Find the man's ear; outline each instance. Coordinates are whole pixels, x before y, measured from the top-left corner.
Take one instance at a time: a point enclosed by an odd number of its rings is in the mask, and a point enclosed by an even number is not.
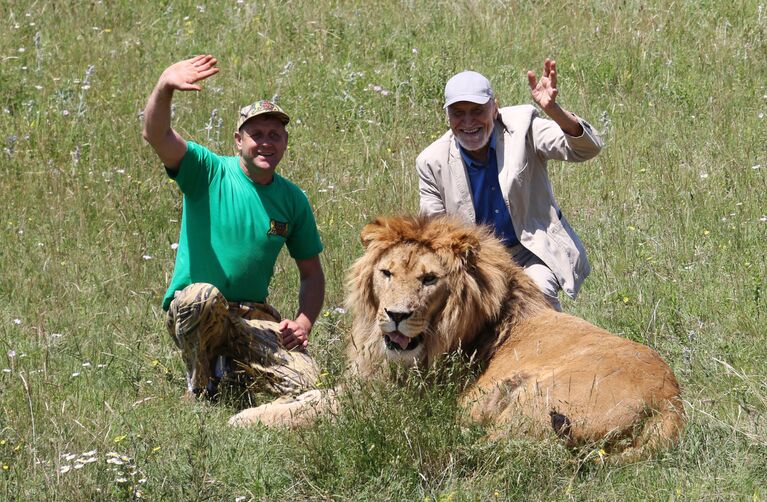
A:
[[[234,138],[236,146],[238,152],[241,151],[242,140],[242,136],[240,132],[235,130],[234,134]]]

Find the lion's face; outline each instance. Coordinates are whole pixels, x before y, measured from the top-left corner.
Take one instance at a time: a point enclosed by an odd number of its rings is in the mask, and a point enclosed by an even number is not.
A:
[[[429,343],[428,336],[434,336],[431,322],[444,305],[449,292],[448,276],[446,268],[435,253],[415,243],[401,243],[387,250],[376,263],[373,279],[373,292],[378,301],[376,321],[383,335],[381,341],[388,359],[397,362],[411,363],[422,358],[425,343]]]

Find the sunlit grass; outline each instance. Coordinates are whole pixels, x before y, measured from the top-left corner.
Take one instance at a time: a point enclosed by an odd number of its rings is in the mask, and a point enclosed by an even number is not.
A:
[[[531,500],[764,499],[767,464],[767,336],[765,312],[767,305],[767,117],[767,5],[759,1],[493,2],[420,0],[395,2],[228,0],[220,2],[3,2],[0,9],[0,500],[185,499]],[[559,203],[588,248],[593,270],[576,302],[564,301],[565,309],[619,334],[654,346],[670,364],[681,381],[690,423],[679,447],[649,461],[621,468],[601,467],[598,449],[572,453],[555,441],[488,441],[480,428],[461,423],[453,405],[454,389],[363,387],[339,418],[307,431],[233,430],[226,426],[232,407],[181,402],[184,380],[181,361],[164,328],[160,302],[172,272],[181,208],[180,195],[140,135],[144,102],[161,71],[172,62],[199,53],[212,53],[222,69],[199,93],[180,93],[174,100],[174,124],[184,136],[230,154],[236,109],[256,98],[276,96],[291,116],[289,151],[279,170],[307,191],[327,250],[321,255],[328,282],[325,310],[313,333],[311,349],[324,369],[324,384],[331,385],[343,374],[343,347],[351,316],[342,308],[344,271],[362,251],[357,232],[378,214],[415,212],[418,204],[414,157],[447,128],[440,100],[445,80],[453,73],[470,67],[489,76],[502,104],[530,102],[524,74],[550,56],[558,60],[561,104],[588,119],[608,141],[602,155],[584,165],[549,164]],[[281,256],[270,299],[283,313],[294,311],[298,279],[290,258]]]

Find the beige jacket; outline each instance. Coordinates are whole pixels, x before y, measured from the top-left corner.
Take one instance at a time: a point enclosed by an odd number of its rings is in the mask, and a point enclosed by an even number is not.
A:
[[[537,256],[551,269],[563,290],[574,299],[590,270],[585,250],[582,243],[560,211],[553,193],[547,170],[547,160],[552,159],[579,162],[594,158],[602,148],[602,141],[597,132],[587,123],[579,118],[585,133],[578,137],[567,136],[553,120],[541,118],[535,107],[528,105],[500,108],[495,125],[499,183],[518,238],[521,244]],[[423,151],[416,160],[419,177],[420,212],[427,215],[454,214],[473,224],[476,220],[466,169],[452,133],[450,130]]]

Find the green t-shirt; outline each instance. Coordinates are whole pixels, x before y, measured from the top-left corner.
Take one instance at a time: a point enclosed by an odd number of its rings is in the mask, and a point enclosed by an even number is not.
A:
[[[260,185],[251,181],[240,168],[238,156],[220,156],[193,142],[189,142],[175,179],[183,194],[183,208],[179,240],[173,277],[163,301],[163,308],[167,311],[175,293],[192,283],[205,282],[215,285],[228,301],[266,301],[275,263],[282,246],[286,244],[291,257],[298,260],[311,258],[319,254],[323,249],[309,201],[301,189],[276,173],[270,185]]]

